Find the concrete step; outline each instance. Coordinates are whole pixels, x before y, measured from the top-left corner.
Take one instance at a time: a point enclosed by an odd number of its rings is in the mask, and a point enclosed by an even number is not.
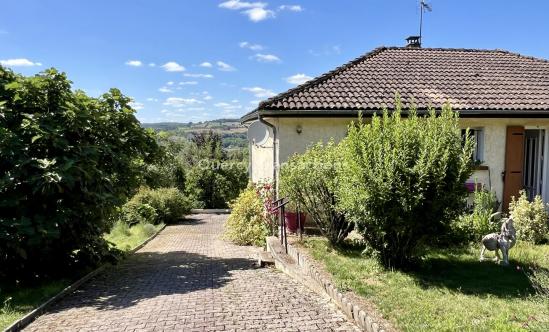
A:
[[[275,263],[275,261],[271,253],[264,251],[263,251],[258,254],[258,266],[263,267],[269,266],[273,266]]]

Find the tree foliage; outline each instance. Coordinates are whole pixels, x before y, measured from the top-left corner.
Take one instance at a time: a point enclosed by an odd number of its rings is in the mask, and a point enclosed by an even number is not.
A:
[[[333,244],[338,244],[342,242],[355,225],[345,218],[345,214],[337,210],[337,198],[334,193],[342,179],[338,175],[341,165],[338,156],[338,148],[332,141],[325,145],[319,143],[313,146],[305,154],[292,156],[286,165],[282,168],[280,178],[280,192],[282,197],[287,197],[307,213],[323,234]]]
[[[117,207],[125,202],[141,183],[144,164],[153,160],[160,154],[153,134],[142,129],[129,104],[131,100],[115,88],[98,98],[87,97],[82,91],[72,91],[70,82],[64,74],[51,68],[33,77],[23,77],[0,67],[0,267],[0,277],[17,276],[24,278],[38,277],[49,272],[69,269],[74,266],[94,263],[100,260],[108,248],[102,236],[110,227],[110,219]]]
[[[248,176],[246,170],[246,164],[240,159],[229,159],[227,152],[222,149],[221,137],[218,133],[211,131],[193,135],[191,148],[186,151],[185,160],[188,165],[186,177],[186,192],[190,195],[194,195],[204,208],[225,208],[229,202],[236,198],[242,190],[246,187],[248,180]]]
[[[461,210],[467,193],[464,184],[472,172],[471,154],[473,145],[469,135],[461,136],[457,113],[452,111],[447,104],[439,115],[432,109],[426,117],[418,116],[414,109],[410,110],[406,120],[401,117],[401,106],[399,102],[392,115],[386,110],[382,116],[374,116],[369,124],[361,120],[350,126],[348,135],[342,142],[342,155],[344,166],[340,175],[342,179],[336,191],[339,207],[355,222],[367,243],[378,255],[381,261],[387,266],[401,267],[408,264],[421,253],[421,249],[438,236],[446,233],[451,222]]]

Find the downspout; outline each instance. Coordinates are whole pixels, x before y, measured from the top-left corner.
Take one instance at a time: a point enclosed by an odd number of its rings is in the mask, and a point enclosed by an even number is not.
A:
[[[278,199],[278,191],[277,170],[277,155],[276,151],[277,151],[276,147],[277,131],[275,126],[261,118],[261,115],[258,109],[258,121],[272,129],[273,133],[273,185],[275,189],[276,198]]]
[[[248,158],[248,174],[249,182],[253,181],[252,180],[253,171],[252,166],[252,156],[253,152],[252,145],[253,144],[250,140],[248,143],[248,149],[249,153]],[[244,124],[244,128],[249,129],[249,125]]]

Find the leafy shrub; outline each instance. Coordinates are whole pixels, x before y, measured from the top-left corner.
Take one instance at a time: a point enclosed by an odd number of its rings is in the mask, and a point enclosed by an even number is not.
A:
[[[228,165],[223,166],[222,161],[217,161],[213,160],[204,160],[204,162],[189,169],[187,174],[186,187],[186,193],[189,195],[195,195],[197,201],[202,203],[200,207],[209,208],[226,208],[231,200],[235,199],[246,185],[248,181],[248,176],[244,168],[237,165]]]
[[[296,203],[308,214],[323,234],[333,244],[338,244],[342,242],[355,225],[346,219],[344,213],[338,211],[336,207],[337,198],[334,193],[339,184],[338,170],[340,166],[337,147],[331,142],[325,146],[320,143],[312,147],[305,154],[292,156],[287,164],[282,168],[280,178],[280,189],[281,195]]]
[[[549,232],[548,217],[547,208],[538,194],[531,203],[529,202],[524,191],[521,191],[518,200],[513,197],[509,207],[510,213],[513,217],[515,227],[517,231],[517,238],[520,240],[535,243],[540,243],[544,241]]]
[[[492,192],[485,190],[478,190],[474,192],[474,200],[472,213],[468,213],[461,216],[458,219],[455,226],[457,232],[463,242],[476,241],[480,240],[485,235],[495,232],[499,232],[500,224],[495,222],[489,217],[498,210],[499,203],[494,192]]]
[[[255,184],[256,191],[263,205],[263,211],[262,215],[265,222],[268,228],[269,232],[269,236],[274,235],[278,229],[278,210],[273,209],[273,206],[276,199],[276,195],[274,186],[272,181],[266,180],[262,180]]]
[[[183,192],[185,189],[185,177],[184,166],[180,164],[176,158],[171,157],[167,157],[160,162],[152,164],[147,164],[144,177],[146,185],[152,188],[166,188],[175,187]]]
[[[194,208],[226,208],[228,202],[236,198],[241,190],[245,188],[248,182],[247,165],[247,154],[240,150],[233,150],[227,151],[222,148],[222,138],[220,134],[214,131],[196,132],[178,131],[171,132],[162,131],[158,133],[157,142],[165,153],[162,159],[152,164],[147,165],[144,177],[147,186],[151,188],[176,187],[190,199]]]
[[[65,74],[49,69],[32,77],[22,77],[0,66],[0,267],[0,279],[19,280],[38,278],[72,270],[84,265],[94,265],[111,253],[103,237],[112,224],[110,220],[119,207],[135,192],[142,180],[144,165],[155,160],[160,153],[152,132],[143,130],[130,105],[131,100],[115,88],[98,98],[87,97],[82,91],[72,91],[71,84]]]
[[[131,200],[122,207],[120,217],[122,222],[128,225],[132,225],[140,223],[145,223],[154,224],[160,222],[160,218],[155,208],[149,204],[138,202],[135,200]]]
[[[230,205],[232,211],[225,225],[225,237],[234,243],[240,245],[253,245],[260,246],[265,243],[265,238],[269,232],[267,224],[263,216],[264,211],[263,204],[254,185],[249,185]]]
[[[150,222],[147,218],[154,218],[151,223],[155,224],[164,223],[171,224],[176,222],[190,212],[191,206],[191,201],[176,188],[166,188],[152,189],[143,187],[139,191],[125,206],[123,210],[128,211],[129,214],[122,217],[126,220],[132,223],[132,217],[136,218],[135,220],[143,220]],[[151,206],[154,210],[154,215],[150,209]]]
[[[457,115],[447,104],[438,116],[432,109],[426,117],[419,117],[414,109],[410,110],[407,119],[401,119],[401,106],[399,101],[392,115],[385,110],[382,117],[373,116],[371,123],[363,123],[362,119],[350,126],[348,136],[341,142],[343,163],[340,184],[336,189],[339,209],[344,211],[356,224],[369,246],[377,252],[377,256],[385,266],[400,267],[410,264],[430,242],[449,231],[450,222],[461,212],[467,193],[464,184],[472,172],[471,155],[473,144],[468,135],[462,138]]]

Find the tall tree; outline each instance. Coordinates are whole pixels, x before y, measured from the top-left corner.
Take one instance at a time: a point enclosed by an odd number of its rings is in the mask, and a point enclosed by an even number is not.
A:
[[[28,279],[53,273],[62,267],[65,272],[73,266],[96,263],[107,253],[108,248],[102,236],[110,228],[109,220],[117,206],[123,203],[134,192],[141,182],[144,165],[159,156],[159,150],[152,132],[142,129],[130,105],[131,100],[115,88],[98,98],[90,98],[81,91],[72,91],[70,82],[64,73],[49,69],[33,77],[24,77],[0,67],[0,267],[0,278]]]

